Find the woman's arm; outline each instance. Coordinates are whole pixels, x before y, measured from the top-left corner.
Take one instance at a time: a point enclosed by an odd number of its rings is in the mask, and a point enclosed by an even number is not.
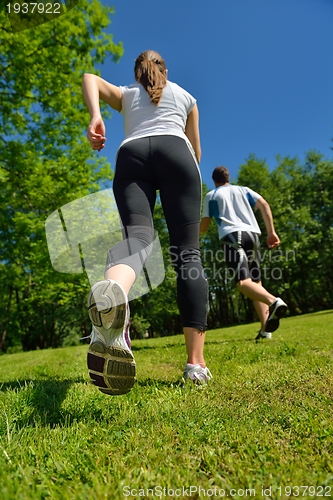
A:
[[[211,221],[211,218],[207,217],[202,217],[200,224],[200,234],[201,234],[205,233],[208,229]]]
[[[120,88],[107,82],[98,76],[91,74],[84,74],[82,81],[82,91],[84,100],[90,114],[91,120],[87,134],[88,139],[93,149],[99,151],[104,148],[104,144],[106,140],[105,133],[105,126],[101,116],[99,101],[101,99],[117,111],[121,111],[122,107],[122,94]]]
[[[83,96],[91,116],[97,111],[99,112],[99,99],[100,99],[108,104],[114,109],[120,112],[122,108],[122,93],[119,87],[109,83],[96,75],[90,74],[84,74],[83,77],[82,84]]]
[[[200,132],[199,134],[199,114],[197,105],[195,104],[192,110],[188,115],[185,129],[185,133],[189,140],[194,150],[198,163],[200,163],[201,157]]]

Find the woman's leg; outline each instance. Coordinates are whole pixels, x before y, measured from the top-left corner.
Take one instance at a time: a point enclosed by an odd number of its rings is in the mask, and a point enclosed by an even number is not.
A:
[[[128,143],[120,149],[117,160],[115,177],[113,184],[113,190],[123,228],[123,241],[111,248],[109,252],[105,273],[105,278],[114,280],[121,284],[128,295],[135,280],[142,270],[144,260],[148,258],[154,234],[152,215],[156,198],[156,188],[147,164],[149,157],[149,144],[148,139],[139,139]]]
[[[187,359],[187,363],[194,365],[196,364],[200,364],[200,366],[205,367],[206,365],[204,358],[204,353],[205,333],[197,329],[189,327],[184,327],[183,330],[185,338],[186,349],[188,358]]]
[[[205,367],[205,362],[203,354],[207,316],[208,288],[201,261],[199,245],[199,232],[201,201],[201,176],[196,162],[193,155],[184,140],[174,136],[165,136],[161,137],[152,137],[152,147],[155,171],[159,183],[161,200],[170,236],[170,252],[177,275],[177,292],[178,304],[182,320],[188,358],[188,363]]]
[[[146,143],[141,141],[138,145],[135,141],[124,150],[119,152],[113,188],[123,227],[124,239],[109,250],[105,276],[109,280],[101,281],[92,286],[88,299],[88,310],[93,326],[87,361],[90,376],[96,386],[103,392],[110,395],[124,394],[130,391],[134,384],[136,372],[135,362],[131,348],[129,334],[129,311],[127,295],[136,277],[141,272],[145,256],[148,256],[153,239],[152,214],[156,194],[154,186],[145,177],[145,165],[144,161],[137,162],[137,158],[143,158]]]
[[[126,264],[118,264],[106,270],[105,275],[105,280],[113,280],[119,283],[123,288],[127,295],[128,295],[131,288],[136,278],[135,270],[130,266]]]

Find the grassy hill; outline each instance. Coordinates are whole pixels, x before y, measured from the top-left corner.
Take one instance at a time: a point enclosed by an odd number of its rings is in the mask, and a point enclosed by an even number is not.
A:
[[[0,357],[0,494],[1,500],[76,499],[171,498],[262,498],[284,499],[294,495],[302,498],[333,497],[333,310],[319,313],[284,319],[272,340],[253,341],[260,324],[245,325],[208,332],[205,353],[207,364],[213,375],[210,385],[202,389],[189,385],[184,389],[181,382],[182,370],[186,360],[183,336],[133,341],[133,349],[138,369],[137,382],[132,391],[125,396],[111,397],[102,394],[90,383],[86,368],[87,345],[76,347],[4,355]]]

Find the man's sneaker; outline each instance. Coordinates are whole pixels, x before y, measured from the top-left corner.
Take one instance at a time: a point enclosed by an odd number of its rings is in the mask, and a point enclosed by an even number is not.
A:
[[[264,339],[271,339],[272,337],[272,333],[270,332],[262,332],[262,330],[260,330],[258,334],[255,339],[255,340]]]
[[[269,332],[273,332],[277,330],[279,326],[279,321],[281,317],[285,314],[288,308],[287,304],[280,298],[277,298],[269,308],[269,316],[266,322],[265,327],[265,331],[267,330]]]
[[[199,385],[203,385],[207,384],[210,379],[211,381],[212,375],[208,368],[207,367],[203,368],[200,364],[190,364],[188,363],[185,367],[183,375],[185,382],[189,379],[192,380],[195,384]]]
[[[104,280],[95,284],[91,289],[88,299],[88,311],[90,319],[93,324],[90,346],[88,350],[87,361],[90,376],[93,382],[103,393],[111,395],[120,395],[129,392],[135,383],[136,367],[134,358],[131,349],[129,334],[129,320],[130,312],[126,293],[118,283],[112,280]]]

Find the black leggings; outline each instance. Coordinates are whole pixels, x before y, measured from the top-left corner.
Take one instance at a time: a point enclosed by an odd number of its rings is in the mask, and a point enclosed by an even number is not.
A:
[[[154,237],[153,214],[157,190],[160,190],[160,197],[169,233],[172,262],[177,274],[177,296],[183,327],[193,327],[202,331],[206,330],[208,288],[201,261],[199,245],[199,236],[201,197],[201,178],[196,160],[185,140],[176,136],[164,135],[140,138],[129,141],[120,148],[117,158],[113,189],[123,228],[124,240],[113,247],[108,253],[107,269],[117,264],[124,263],[132,267],[138,277],[144,264],[136,255],[144,255],[143,262],[149,257]]]

